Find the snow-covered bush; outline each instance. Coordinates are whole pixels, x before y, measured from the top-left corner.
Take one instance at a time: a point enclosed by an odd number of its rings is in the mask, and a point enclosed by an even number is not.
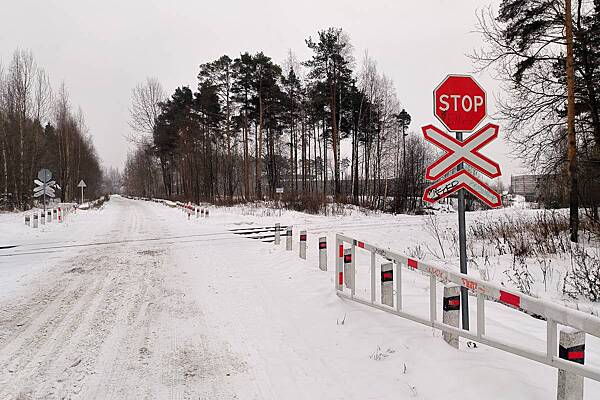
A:
[[[564,291],[568,295],[574,298],[579,298],[583,297],[593,302],[600,302],[600,255],[597,250],[595,253],[591,250],[587,250],[582,246],[575,245],[572,250],[571,263],[571,269],[566,273]]]

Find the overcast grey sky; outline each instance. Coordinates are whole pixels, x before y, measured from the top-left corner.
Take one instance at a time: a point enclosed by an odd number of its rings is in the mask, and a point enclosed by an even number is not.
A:
[[[80,0],[18,0],[3,3],[0,33],[0,58],[5,66],[16,47],[32,50],[38,63],[47,70],[56,88],[63,80],[68,87],[73,105],[83,109],[88,127],[104,165],[122,168],[129,145],[123,137],[128,134],[128,109],[132,87],[149,76],[156,76],[170,94],[178,85],[189,85],[195,89],[198,65],[226,54],[233,58],[243,51],[263,51],[277,62],[282,62],[291,48],[302,61],[310,56],[303,39],[329,26],[341,27],[350,34],[356,59],[360,60],[365,50],[377,61],[379,69],[394,80],[402,104],[413,117],[412,131],[420,132],[419,126],[435,122],[432,112],[432,89],[449,73],[469,73],[473,68],[465,54],[481,45],[481,37],[475,33],[476,10],[491,4],[493,0],[429,0],[415,1],[385,0],[306,0],[299,2],[268,0],[205,1],[111,0],[96,1]],[[521,172],[520,162],[508,159],[509,147],[499,140],[483,152],[501,163],[505,182],[512,173]],[[499,86],[488,75],[478,75],[478,79],[488,92],[489,110],[494,111],[493,96]]]

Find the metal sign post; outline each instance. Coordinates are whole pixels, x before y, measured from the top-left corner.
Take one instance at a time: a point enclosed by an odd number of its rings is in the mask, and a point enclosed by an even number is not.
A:
[[[498,164],[479,153],[480,149],[498,137],[499,126],[492,124],[487,124],[464,141],[463,132],[472,132],[487,115],[486,109],[487,101],[485,92],[472,77],[461,75],[448,75],[434,91],[434,115],[449,131],[457,133],[455,138],[432,125],[422,127],[425,139],[445,151],[444,155],[427,168],[426,179],[434,182],[447,174],[451,175],[427,187],[422,200],[433,203],[458,191],[458,213],[460,272],[467,275],[465,203],[465,189],[491,207],[501,207],[501,196],[466,169],[465,163],[492,179],[501,176],[500,168]],[[461,286],[462,329],[469,330],[468,288]],[[451,173],[455,167],[455,172]]]
[[[281,203],[282,195],[284,192],[284,188],[282,187],[278,187],[276,188],[276,192],[278,195],[279,215],[281,218]]]
[[[84,200],[84,188],[87,187],[87,186],[83,179],[81,179],[78,185],[81,189],[81,204],[83,204]]]

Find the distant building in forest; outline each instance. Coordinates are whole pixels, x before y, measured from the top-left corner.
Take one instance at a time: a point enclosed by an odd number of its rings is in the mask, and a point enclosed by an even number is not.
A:
[[[545,203],[547,205],[551,204],[555,206],[563,203],[564,199],[563,193],[564,191],[559,176],[552,174],[539,174],[537,175],[515,175],[511,176],[511,180],[510,193],[514,195],[520,195],[524,197],[527,202]]]

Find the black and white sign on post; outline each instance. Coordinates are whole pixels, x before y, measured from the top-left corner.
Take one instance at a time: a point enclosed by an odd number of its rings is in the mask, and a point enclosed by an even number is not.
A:
[[[84,188],[87,187],[87,186],[83,179],[81,179],[78,185],[79,188],[81,188],[81,202],[83,205],[84,199]]]
[[[43,168],[38,173],[38,178],[33,181],[37,185],[34,189],[34,197],[39,197],[43,196],[43,203],[44,215],[46,208],[46,196],[53,198],[55,197],[55,192],[53,188],[56,182],[52,180],[52,174],[50,170]]]

